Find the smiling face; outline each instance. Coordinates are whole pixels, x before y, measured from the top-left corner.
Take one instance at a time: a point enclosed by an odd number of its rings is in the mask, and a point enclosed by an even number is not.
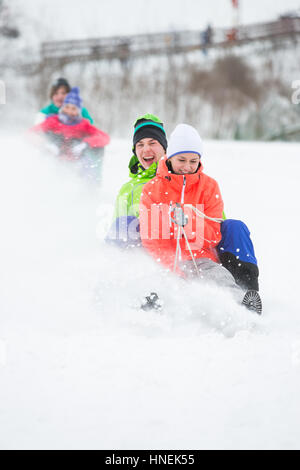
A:
[[[170,158],[170,160],[172,167],[174,173],[183,175],[184,174],[192,174],[196,172],[198,168],[198,166],[200,162],[200,158],[199,154],[193,153],[180,153]]]
[[[165,153],[163,146],[156,140],[152,138],[144,138],[137,142],[135,148],[136,155],[143,168],[148,169],[153,163],[158,161]]]
[[[76,106],[72,104],[68,103],[64,105],[61,110],[62,112],[71,118],[75,118],[79,115],[79,111],[77,107],[78,106]]]
[[[61,107],[65,98],[68,93],[67,88],[63,86],[59,88],[58,88],[54,94],[52,96],[52,100],[55,106],[56,106],[59,108]]]

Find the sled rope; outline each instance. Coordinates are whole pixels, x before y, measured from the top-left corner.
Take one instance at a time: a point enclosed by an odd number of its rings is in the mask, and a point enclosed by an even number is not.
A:
[[[180,242],[181,234],[181,226],[178,226],[178,232],[177,237],[176,250],[174,264],[173,268],[173,272],[177,271],[176,270],[178,261],[179,253],[181,254]]]
[[[175,272],[177,267],[178,261],[179,256],[181,256],[181,246],[180,248],[181,231],[183,234],[190,253],[196,271],[199,276],[199,271],[198,267],[194,258],[186,233],[184,229],[185,219],[183,209],[179,206],[181,205],[176,205],[176,207],[173,211],[175,215],[173,219],[171,216],[171,219],[178,227],[175,258],[174,263],[173,272]],[[181,216],[176,215],[176,210],[177,208],[177,214],[179,211],[180,215]]]
[[[192,210],[199,216],[212,221],[214,222],[221,223],[223,222],[223,219],[221,218],[213,218],[208,216],[204,213],[200,211],[200,210],[196,208],[192,205],[191,206]]]
[[[173,268],[173,272],[175,272],[177,267],[179,256],[181,256],[181,252],[180,241],[182,235],[181,232],[182,232],[184,237],[194,265],[196,271],[199,276],[200,273],[193,254],[186,233],[184,229],[183,222],[179,223],[175,216],[174,220],[172,217],[171,219],[178,227],[178,231],[176,245],[176,250],[174,264]],[[192,210],[199,216],[217,223],[222,223],[224,219],[218,218],[213,218],[208,216],[204,213],[199,210],[192,205],[191,206]],[[205,242],[212,243],[212,241],[208,240],[201,236]],[[184,215],[183,209],[181,207],[182,215]],[[175,208],[173,211],[175,212]]]

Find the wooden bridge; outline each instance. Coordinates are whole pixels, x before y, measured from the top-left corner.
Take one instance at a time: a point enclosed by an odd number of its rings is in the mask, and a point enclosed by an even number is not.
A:
[[[196,50],[223,48],[229,48],[257,41],[272,41],[285,38],[294,38],[300,35],[300,18],[286,18],[277,21],[251,25],[247,25],[229,29],[220,28],[213,30],[209,41],[204,40],[204,31],[184,31],[128,36],[119,36],[94,39],[46,42],[41,45],[41,58],[44,63],[60,63],[65,64],[77,61],[90,61],[118,59],[124,61],[131,59],[154,55],[184,54]]]
[[[126,64],[130,60],[149,56],[183,54],[199,50],[206,51],[210,49],[229,49],[252,43],[264,44],[271,47],[276,43],[277,47],[282,47],[285,41],[298,41],[300,37],[300,17],[288,17],[272,22],[240,26],[236,28],[221,28],[213,29],[210,37],[205,39],[204,31],[187,31],[169,32],[154,34],[142,34],[130,36],[120,36],[96,38],[91,39],[43,42],[41,46],[38,61],[30,63],[21,63],[17,60],[13,63],[0,65],[0,69],[9,67],[16,69],[19,73],[34,74],[45,68],[51,67],[60,68],[65,65],[74,62],[86,62],[117,59]]]

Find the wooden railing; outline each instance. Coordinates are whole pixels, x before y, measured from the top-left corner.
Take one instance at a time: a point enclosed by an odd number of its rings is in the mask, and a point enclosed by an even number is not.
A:
[[[203,32],[195,31],[166,32],[155,34],[143,34],[131,36],[119,36],[87,39],[83,40],[76,40],[44,42],[41,47],[41,55],[42,61],[64,60],[70,62],[77,60],[110,59],[116,58],[121,60],[145,55],[166,54],[170,54],[187,52],[191,50],[224,47],[230,47],[249,42],[265,40],[289,36],[300,35],[300,18],[287,18],[281,20],[265,23],[241,26],[237,28],[226,29],[220,28],[213,30],[211,41],[205,43],[203,40]]]
[[[74,40],[54,41],[42,43],[39,54],[35,57],[32,51],[26,51],[21,57],[32,57],[31,61],[22,62],[19,57],[10,57],[10,61],[0,64],[0,69],[11,68],[25,74],[37,74],[45,65],[59,66],[69,63],[79,61],[106,60],[117,59],[126,63],[128,59],[162,54],[167,55],[185,53],[192,51],[216,48],[230,48],[248,43],[268,41],[271,45],[275,40],[280,43],[285,38],[296,38],[300,33],[300,18],[287,18],[271,22],[241,26],[237,28],[217,28],[213,30],[209,41],[205,41],[203,31],[191,31],[165,32],[154,34],[142,34],[130,36],[119,36]]]

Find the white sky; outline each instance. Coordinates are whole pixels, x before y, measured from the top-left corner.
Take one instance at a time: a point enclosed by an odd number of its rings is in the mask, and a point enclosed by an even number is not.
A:
[[[162,31],[173,29],[200,29],[205,27],[209,21],[214,26],[228,26],[232,24],[233,16],[233,10],[231,0],[113,0],[28,0],[13,0],[18,7],[19,14],[25,12],[26,16],[33,20],[37,28],[32,33],[38,34],[38,39],[57,39],[87,37],[95,37],[111,35],[142,33]],[[240,15],[242,23],[262,22],[274,19],[283,12],[300,8],[300,0],[240,0],[241,7]]]

